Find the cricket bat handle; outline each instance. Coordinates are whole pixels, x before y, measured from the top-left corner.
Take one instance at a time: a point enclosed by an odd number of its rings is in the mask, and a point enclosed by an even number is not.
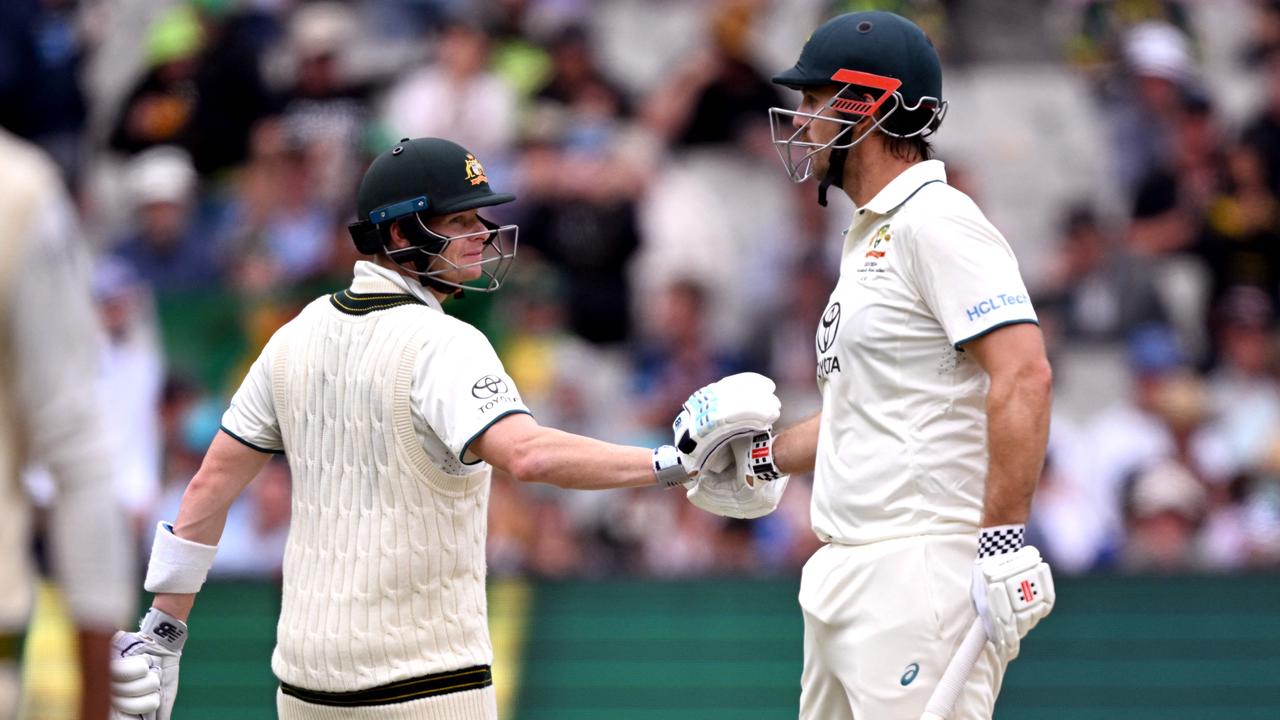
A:
[[[964,686],[973,667],[984,649],[987,638],[980,619],[975,618],[960,646],[951,660],[929,699],[926,709],[920,720],[947,720]]]

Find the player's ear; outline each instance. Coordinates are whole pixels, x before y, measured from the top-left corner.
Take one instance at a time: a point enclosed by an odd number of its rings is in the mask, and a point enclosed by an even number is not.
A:
[[[402,228],[399,220],[391,223],[389,228],[388,234],[389,240],[387,244],[388,249],[399,249],[409,247],[410,244]]]

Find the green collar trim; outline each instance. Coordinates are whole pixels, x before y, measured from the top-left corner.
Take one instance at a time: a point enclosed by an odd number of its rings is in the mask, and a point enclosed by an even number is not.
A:
[[[406,305],[425,305],[426,303],[411,295],[398,293],[394,294],[385,293],[369,294],[352,293],[348,288],[330,296],[330,302],[336,309],[346,314],[358,316]]]

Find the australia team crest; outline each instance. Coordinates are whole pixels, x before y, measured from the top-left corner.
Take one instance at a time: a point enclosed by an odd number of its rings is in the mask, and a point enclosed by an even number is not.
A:
[[[892,237],[889,224],[883,224],[875,233],[871,242],[869,250],[866,252],[865,257],[872,258],[883,258],[888,250],[889,243]]]
[[[466,156],[466,176],[472,186],[489,182],[483,166],[473,154],[468,153]]]

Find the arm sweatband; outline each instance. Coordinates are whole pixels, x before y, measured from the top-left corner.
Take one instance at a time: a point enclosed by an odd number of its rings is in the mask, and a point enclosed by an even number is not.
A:
[[[198,592],[204,583],[216,553],[217,546],[205,545],[178,537],[173,531],[172,524],[163,522],[158,523],[144,586],[145,590],[155,593],[193,594]]]

